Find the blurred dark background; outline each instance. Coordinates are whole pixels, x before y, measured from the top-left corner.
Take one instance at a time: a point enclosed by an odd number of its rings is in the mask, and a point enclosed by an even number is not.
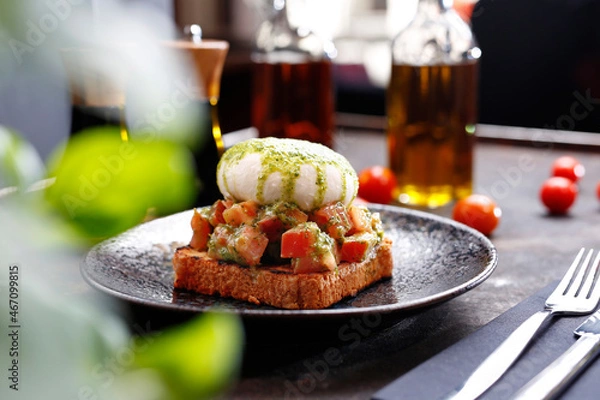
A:
[[[600,0],[480,0],[473,13],[472,26],[483,53],[480,68],[480,123],[595,132],[600,132]],[[364,60],[384,71],[390,62],[386,50],[392,33],[381,29],[382,25],[401,28],[407,19],[405,14],[397,24],[385,16],[386,8],[409,0],[328,0],[317,5],[337,3],[346,23],[333,39],[341,54],[336,63],[337,111],[343,114],[364,114],[383,117],[385,108],[385,90],[381,80],[373,79],[373,73],[364,64]],[[252,75],[250,60],[253,38],[259,18],[251,0],[151,0],[151,4],[169,13],[180,27],[192,23],[201,23],[205,37],[227,39],[231,45],[223,75],[220,109],[223,131],[228,132],[248,127],[250,123],[250,90]],[[68,99],[64,77],[44,77],[45,67],[26,62],[5,73],[0,82],[0,123],[16,128],[36,145],[44,158],[55,143],[68,135],[70,117]],[[379,52],[365,50],[369,45],[379,45]],[[352,13],[343,4],[353,4]]]
[[[475,9],[472,21],[472,26],[484,55],[481,61],[480,98],[480,122],[495,124],[600,132],[600,2],[596,0],[481,0]]]
[[[480,123],[594,132],[600,132],[600,0],[480,0],[473,13],[472,27],[483,53],[480,66]],[[383,116],[385,112],[385,89],[371,82],[363,66],[352,63],[340,63],[336,66],[337,94],[337,110],[342,113],[357,113]],[[251,78],[249,70],[243,66],[244,51],[250,52],[245,43],[238,41],[233,51],[226,77],[223,81],[223,109],[236,109],[240,114],[230,128],[237,128],[249,124],[249,116],[242,112],[245,103],[250,101],[248,83]],[[229,9],[224,1],[222,12],[226,15]]]

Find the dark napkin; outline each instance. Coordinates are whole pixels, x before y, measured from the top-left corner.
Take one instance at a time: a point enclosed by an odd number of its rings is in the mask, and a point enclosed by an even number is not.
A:
[[[554,282],[490,322],[470,335],[408,372],[379,391],[373,396],[373,400],[386,400],[413,399],[418,400],[439,399],[466,379],[481,362],[521,323],[534,313],[543,309],[545,301],[558,282]],[[538,335],[521,356],[503,377],[483,395],[480,399],[508,399],[512,395],[576,341],[577,337],[572,333],[588,316],[565,317],[553,318],[542,327]],[[563,393],[561,399],[600,399],[600,362],[595,362]]]

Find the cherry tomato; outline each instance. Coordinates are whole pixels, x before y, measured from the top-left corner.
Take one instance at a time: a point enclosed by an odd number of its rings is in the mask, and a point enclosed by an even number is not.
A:
[[[600,182],[598,182],[596,189],[596,193],[599,200],[600,200]]]
[[[564,177],[571,180],[571,181],[576,182],[583,177],[585,173],[585,169],[583,165],[575,158],[571,156],[563,156],[558,158],[553,162],[552,167],[552,176],[557,176]]]
[[[562,177],[552,177],[543,182],[543,184],[540,192],[540,197],[542,202],[548,209],[551,213],[558,214],[565,214],[574,202],[577,196],[578,191],[575,183],[569,179]]]
[[[469,22],[473,13],[474,8],[476,1],[468,0],[456,0],[454,3],[454,8],[461,18],[467,22]]]
[[[458,201],[453,208],[453,219],[477,230],[486,235],[490,235],[500,222],[501,214],[501,210],[493,200],[487,196],[479,194],[473,194]]]
[[[358,196],[369,202],[384,204],[390,203],[392,199],[393,193],[397,183],[394,173],[388,168],[381,166],[373,166],[362,170],[359,174],[359,183]]]

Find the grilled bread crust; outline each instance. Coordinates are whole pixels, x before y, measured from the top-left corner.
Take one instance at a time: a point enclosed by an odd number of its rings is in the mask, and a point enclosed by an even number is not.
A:
[[[221,261],[208,257],[207,253],[195,250],[188,246],[177,249],[173,259],[175,275],[174,286],[180,289],[185,289],[208,295],[218,294],[223,297],[231,297],[256,304],[265,304],[284,309],[320,309],[325,308],[349,296],[354,296],[359,291],[379,280],[392,276],[393,265],[391,240],[385,237],[365,261],[358,263],[342,263],[338,265],[338,270],[318,273],[294,274],[289,264],[273,266],[247,267],[234,263]]]

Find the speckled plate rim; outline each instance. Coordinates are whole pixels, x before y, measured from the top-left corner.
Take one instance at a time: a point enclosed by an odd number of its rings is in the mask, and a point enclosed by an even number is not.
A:
[[[268,306],[258,309],[242,309],[220,308],[216,306],[200,307],[202,306],[168,303],[135,296],[115,290],[98,282],[88,273],[86,259],[102,242],[93,247],[83,259],[80,266],[81,273],[85,281],[95,289],[117,298],[141,305],[179,312],[185,311],[197,313],[215,311],[240,315],[244,317],[269,318],[313,318],[318,316],[341,317],[348,317],[376,313],[384,315],[401,312],[406,312],[435,305],[455,298],[473,289],[485,281],[494,271],[498,262],[498,255],[495,247],[488,237],[473,229],[463,224],[447,218],[423,211],[416,210],[389,205],[368,204],[369,210],[407,214],[420,219],[452,226],[469,234],[483,246],[489,253],[488,261],[479,273],[460,284],[436,293],[409,301],[371,306],[350,308],[331,308],[312,310],[297,310],[279,309]],[[143,229],[142,226],[154,222],[151,221],[131,229]],[[127,231],[111,240],[117,240],[120,236],[129,233]],[[181,212],[186,214],[192,210]],[[171,218],[177,214],[163,218]]]

